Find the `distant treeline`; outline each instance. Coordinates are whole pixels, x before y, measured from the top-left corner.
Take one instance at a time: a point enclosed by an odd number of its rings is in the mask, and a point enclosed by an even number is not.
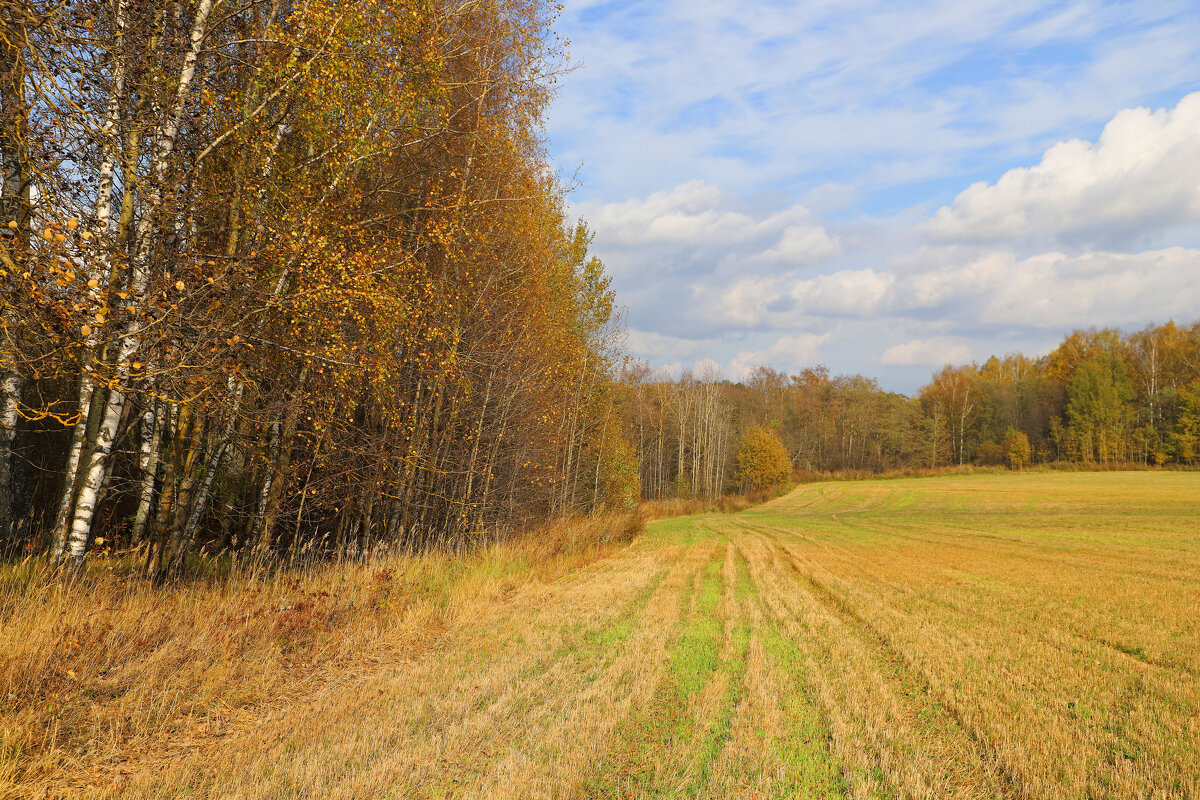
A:
[[[1056,462],[1087,464],[1190,465],[1200,462],[1200,322],[1184,328],[1172,322],[1131,333],[1111,329],[1075,331],[1046,357],[1032,358],[1018,354],[989,358],[985,363],[943,367],[914,397],[882,390],[875,380],[859,376],[833,376],[822,366],[791,375],[759,367],[741,384],[688,374],[677,380],[661,380],[640,364],[626,371],[627,415],[640,469],[641,492],[647,499],[689,495],[709,497],[739,488],[737,457],[748,431],[765,428],[779,435],[796,471],[891,470],[973,464],[1019,467]]]

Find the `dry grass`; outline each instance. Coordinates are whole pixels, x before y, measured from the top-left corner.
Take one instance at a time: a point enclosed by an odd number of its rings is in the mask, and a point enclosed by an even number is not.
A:
[[[831,756],[841,760],[856,796],[1066,798],[1189,798],[1200,794],[1200,623],[1194,610],[1200,606],[1200,476],[1193,473],[1096,473],[995,476],[815,486],[740,518],[743,545],[773,616],[805,653],[808,685],[827,716],[832,733]]]
[[[627,516],[570,521],[460,554],[390,555],[369,561],[197,580],[182,586],[155,589],[125,575],[133,566],[122,559],[95,559],[82,579],[65,586],[37,562],[25,562],[0,574],[0,790],[0,797],[53,796],[70,787],[119,784],[122,776],[244,728],[272,708],[284,707],[314,689],[424,650],[480,608],[493,606],[527,583],[551,581],[625,544],[640,528],[640,518]]]
[[[742,513],[668,518],[600,560],[561,556],[542,581],[529,579],[536,568],[511,554],[469,562],[437,593],[414,577],[393,578],[392,607],[364,613],[377,591],[369,571],[348,578],[335,626],[347,643],[317,633],[307,659],[278,679],[213,660],[210,695],[229,691],[235,678],[268,699],[223,719],[209,697],[209,721],[179,722],[179,711],[158,714],[168,738],[141,737],[144,755],[91,781],[86,796],[134,798],[642,798],[1124,798],[1200,798],[1200,507],[1200,473],[985,474],[814,484]],[[421,630],[434,648],[406,638]],[[158,695],[139,683],[144,705]],[[445,566],[425,565],[426,573],[444,575]],[[79,765],[104,763],[81,755]]]
[[[643,501],[638,508],[638,513],[645,522],[683,516],[711,513],[731,514],[743,511],[786,494],[790,487],[781,489],[761,490],[740,494],[726,494],[714,499],[686,498],[678,497]]]

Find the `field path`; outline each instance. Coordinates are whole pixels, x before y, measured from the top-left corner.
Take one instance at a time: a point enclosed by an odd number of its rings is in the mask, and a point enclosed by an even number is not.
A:
[[[140,798],[1011,798],[1200,798],[1200,473],[1101,473],[973,476],[810,485],[749,512],[658,521],[627,550],[554,583],[530,585],[452,630],[432,653],[330,686],[238,733],[132,779],[102,796]]]

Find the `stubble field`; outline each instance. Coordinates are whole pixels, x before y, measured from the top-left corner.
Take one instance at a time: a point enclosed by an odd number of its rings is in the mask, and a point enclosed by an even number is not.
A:
[[[430,652],[328,685],[250,725],[97,793],[118,797],[335,798],[393,797],[1030,798],[1200,798],[1200,475],[1193,473],[1042,473],[813,484],[748,512],[661,520],[625,550],[555,581],[522,586],[455,626]]]

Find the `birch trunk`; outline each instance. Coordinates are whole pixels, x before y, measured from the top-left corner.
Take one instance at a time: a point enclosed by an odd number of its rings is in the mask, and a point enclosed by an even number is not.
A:
[[[134,543],[141,542],[144,536],[153,502],[154,492],[162,434],[161,414],[157,401],[151,401],[142,418],[141,441],[139,460],[139,467],[141,471],[141,485],[139,493],[139,501],[131,531],[131,538]]]
[[[179,450],[177,443],[180,429],[186,426],[186,410],[175,406],[168,406],[163,416],[163,438],[170,442],[169,456],[163,465],[162,485],[147,554],[146,575],[156,580],[162,575],[162,562],[165,536],[171,519],[174,501]]]
[[[271,546],[274,528],[278,519],[286,479],[291,468],[291,459],[302,408],[301,400],[309,368],[305,365],[298,376],[296,388],[292,395],[282,426],[277,423],[272,426],[272,460],[269,466],[261,497],[261,526],[258,533],[260,551],[266,553]]]
[[[110,224],[117,149],[117,133],[121,118],[120,112],[125,82],[123,51],[125,38],[126,0],[121,0],[117,5],[115,18],[116,40],[113,56],[113,80],[109,94],[105,117],[100,133],[102,142],[103,158],[99,167],[97,196],[94,210],[96,230],[103,239]],[[79,481],[79,468],[86,443],[94,449],[95,441],[89,441],[89,422],[94,419],[95,386],[90,372],[91,364],[85,362],[81,371],[77,410],[78,418],[73,430],[58,511],[54,528],[52,554],[55,561],[61,561],[67,553],[70,539],[69,525],[72,520],[72,513],[77,511],[76,500]],[[90,359],[99,345],[99,331],[89,337],[84,353],[86,359]],[[82,546],[86,549],[86,535]],[[95,506],[95,495],[90,505]]]
[[[135,302],[144,298],[149,280],[149,262],[153,245],[155,219],[163,200],[164,185],[209,19],[214,0],[200,0],[189,38],[189,45],[180,74],[174,104],[166,123],[159,130],[156,138],[157,149],[151,171],[152,188],[137,227],[136,248],[130,286],[131,299]],[[81,564],[85,556],[95,514],[97,497],[110,465],[110,456],[124,408],[126,396],[119,388],[112,388],[101,418],[100,428],[88,460],[77,498],[67,544],[68,556],[77,564]],[[121,335],[116,361],[116,384],[121,384],[128,378],[131,361],[140,348],[141,316],[135,314]]]
[[[71,443],[65,468],[59,506],[53,530],[52,558],[57,562],[63,558],[66,550],[68,528],[75,499],[79,466],[89,428],[89,419],[92,415],[92,402],[94,394],[94,387],[89,371],[85,368],[80,375],[80,386],[78,396],[78,419],[73,427]]]
[[[0,378],[0,394],[2,398],[0,405],[0,549],[15,533],[17,504],[14,448],[19,420],[19,406],[22,390],[21,376],[15,372],[4,372]]]
[[[0,35],[0,185],[0,224],[5,226],[0,237],[0,290],[4,292],[7,283],[16,279],[27,260],[29,221],[32,215],[32,186],[34,175],[27,147],[29,132],[29,103],[26,94],[27,60],[24,31],[18,29],[31,22],[15,9],[5,15],[5,35]],[[20,402],[23,392],[23,378],[18,369],[16,352],[5,345],[0,343],[0,546],[4,543],[16,523],[18,490],[15,450],[18,431]],[[20,330],[19,319],[6,310],[0,321],[0,342],[17,335]],[[10,221],[16,224],[15,232],[7,227]]]

